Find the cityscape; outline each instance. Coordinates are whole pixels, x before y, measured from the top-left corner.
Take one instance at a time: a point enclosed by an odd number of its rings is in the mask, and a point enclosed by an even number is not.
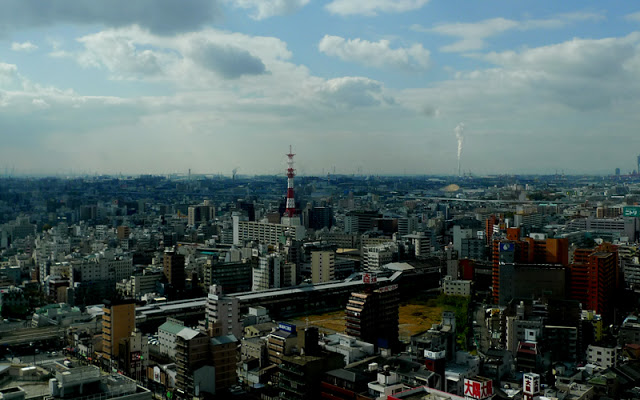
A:
[[[0,0],[0,400],[640,400],[640,10],[635,2],[463,0]]]
[[[192,174],[50,178],[3,176],[0,180],[1,253],[0,331],[3,372],[2,394],[24,398],[82,398],[89,396],[150,398],[345,399],[571,398],[637,398],[640,367],[640,249],[640,174],[621,175],[618,169],[609,176],[362,176],[356,175],[296,176],[296,149],[288,148],[288,165],[281,176],[211,176]]]

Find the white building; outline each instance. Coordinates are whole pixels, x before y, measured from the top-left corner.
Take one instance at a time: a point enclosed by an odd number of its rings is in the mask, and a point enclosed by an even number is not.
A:
[[[295,285],[296,274],[295,271],[295,265],[290,263],[285,263],[283,257],[279,254],[274,253],[266,256],[260,256],[258,260],[258,267],[252,269],[252,291],[259,291],[274,288],[281,288]]]
[[[409,242],[413,244],[416,258],[423,258],[428,257],[431,253],[432,241],[431,234],[423,232],[417,232],[419,233],[402,236],[403,238],[408,240]]]
[[[304,226],[300,225],[296,225],[274,224],[266,222],[244,221],[240,221],[240,216],[234,214],[233,218],[233,244],[237,246],[241,245],[245,240],[256,240],[263,244],[277,246],[281,237],[286,236],[291,237],[297,240],[302,240],[305,236],[306,232]]]
[[[325,336],[320,340],[320,346],[325,350],[343,355],[345,360],[345,365],[347,365],[373,355],[374,353],[374,345],[370,343],[358,340],[359,339],[343,334],[338,333]]]
[[[160,353],[166,355],[170,358],[175,360],[176,354],[176,338],[179,332],[186,328],[181,321],[169,317],[166,322],[161,325],[158,329],[158,345]]]
[[[617,362],[619,350],[617,347],[606,347],[591,345],[589,345],[587,351],[587,359],[588,363],[594,364],[600,366],[604,368],[608,368],[617,366]]]
[[[448,295],[465,296],[471,296],[472,292],[472,280],[454,280],[447,276],[443,282],[443,290],[444,294]]]
[[[377,246],[363,247],[362,252],[362,265],[365,270],[379,270],[385,265],[392,262],[392,256],[393,254],[389,246],[385,245],[379,245]]]
[[[239,298],[224,296],[222,292],[222,287],[218,285],[212,285],[209,289],[206,308],[207,320],[210,323],[214,323],[219,322],[221,329],[220,336],[234,335],[236,337],[242,337],[242,325],[240,321],[239,308]]]

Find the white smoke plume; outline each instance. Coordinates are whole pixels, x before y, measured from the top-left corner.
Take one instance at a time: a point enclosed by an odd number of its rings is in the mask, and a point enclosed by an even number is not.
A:
[[[457,150],[458,170],[458,175],[460,175],[460,165],[464,139],[463,133],[464,129],[464,123],[460,122],[455,128],[454,130],[457,140],[458,146]]]

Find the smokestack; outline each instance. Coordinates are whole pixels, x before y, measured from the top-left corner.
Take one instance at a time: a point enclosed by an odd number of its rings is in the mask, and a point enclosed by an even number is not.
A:
[[[460,122],[455,128],[454,130],[456,137],[458,146],[457,149],[458,172],[458,176],[460,176],[461,170],[461,155],[463,147],[463,143],[464,137],[463,138],[464,123]]]

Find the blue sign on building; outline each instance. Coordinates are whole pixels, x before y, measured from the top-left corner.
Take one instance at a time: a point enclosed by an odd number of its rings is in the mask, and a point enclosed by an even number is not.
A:
[[[515,250],[515,244],[511,242],[501,242],[500,245],[499,251],[502,252],[514,252]]]
[[[284,331],[291,333],[295,333],[296,331],[296,325],[285,323],[282,322],[278,324],[278,329]]]

